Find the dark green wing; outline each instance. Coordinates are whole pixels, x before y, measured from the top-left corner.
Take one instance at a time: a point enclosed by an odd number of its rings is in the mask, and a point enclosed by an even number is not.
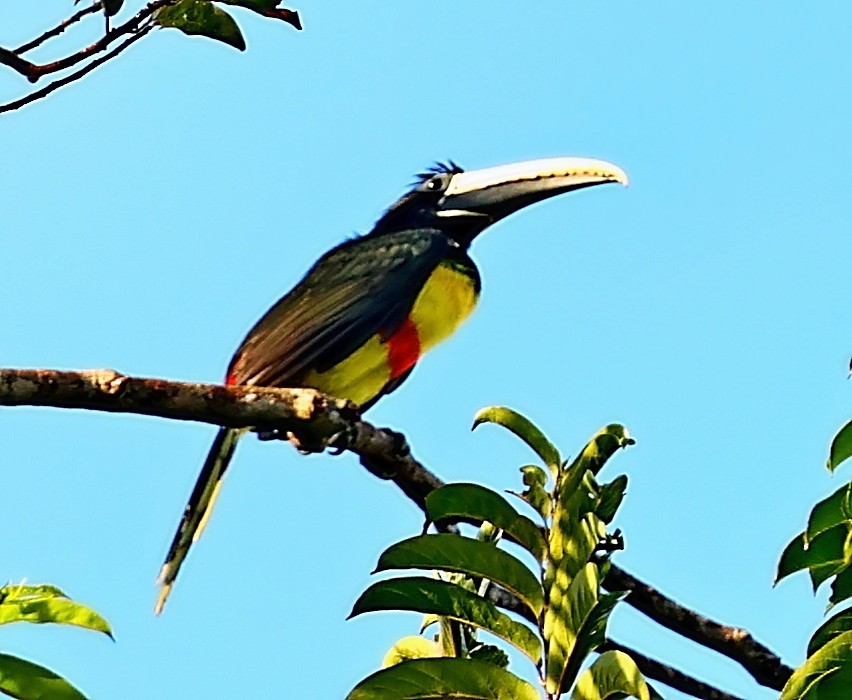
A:
[[[228,383],[268,386],[298,386],[301,378],[308,370],[324,371],[344,360],[376,333],[392,334],[407,316],[418,294],[433,270],[448,254],[453,242],[439,230],[417,229],[347,241],[324,255],[295,287],[272,307],[250,331],[235,355],[228,373]]]

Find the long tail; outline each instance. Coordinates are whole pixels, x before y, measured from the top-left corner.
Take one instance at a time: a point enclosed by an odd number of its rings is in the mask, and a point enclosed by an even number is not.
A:
[[[244,431],[222,428],[216,436],[185,509],[179,526],[159,575],[158,584],[162,586],[155,608],[155,614],[159,614],[163,608],[182,564],[191,546],[201,535],[207,523],[219,492],[223,477],[234,452],[237,442]]]

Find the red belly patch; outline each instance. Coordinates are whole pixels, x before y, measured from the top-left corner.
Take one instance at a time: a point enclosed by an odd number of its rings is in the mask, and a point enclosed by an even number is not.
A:
[[[397,331],[384,341],[388,349],[388,356],[387,360],[390,371],[390,378],[395,379],[405,373],[415,365],[420,356],[421,350],[420,337],[416,326],[410,318],[406,318]]]

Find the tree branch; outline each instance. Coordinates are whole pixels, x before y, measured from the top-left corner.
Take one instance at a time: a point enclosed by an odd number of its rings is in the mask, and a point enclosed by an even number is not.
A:
[[[663,626],[685,637],[719,653],[737,662],[761,685],[780,691],[792,673],[792,669],[783,663],[778,656],[758,641],[745,629],[723,625],[680,605],[657,590],[618,567],[612,566],[604,581],[604,586],[611,591],[628,591],[625,601]]]
[[[632,648],[620,644],[607,638],[603,645],[599,647],[598,651],[616,650],[625,652],[634,660],[645,677],[656,680],[670,687],[701,700],[742,700],[744,699],[729,694],[694,678],[672,667],[648,657]]]
[[[66,85],[79,79],[104,63],[118,55],[144,36],[152,29],[153,25],[149,24],[139,29],[135,34],[109,52],[85,65],[80,69],[62,78],[50,83],[44,87],[16,100],[0,105],[0,113],[11,111],[44,98],[53,92]]]
[[[61,34],[71,25],[79,21],[88,15],[93,14],[102,9],[102,2],[98,1],[79,11],[73,15],[29,42],[19,47],[13,51],[18,56],[39,46],[46,41]]]
[[[187,383],[129,377],[110,370],[71,372],[48,370],[0,369],[0,406],[43,406],[138,414],[178,420],[189,420],[236,428],[256,428],[259,432],[275,431],[287,438],[291,433],[299,446],[318,447],[337,434],[348,436],[346,449],[358,455],[362,464],[378,477],[392,480],[421,510],[429,493],[445,483],[412,457],[402,435],[361,420],[357,407],[349,402],[327,397],[312,389],[283,389]],[[780,658],[742,629],[724,626],[685,608],[614,565],[604,581],[608,589],[629,591],[626,601],[662,625],[737,662],[761,684],[780,691],[792,671]],[[700,683],[653,659],[646,659],[647,676],[667,683]],[[495,601],[507,610],[521,609],[514,597],[493,587]],[[726,700],[733,698],[722,693],[717,695],[697,694],[698,698]]]

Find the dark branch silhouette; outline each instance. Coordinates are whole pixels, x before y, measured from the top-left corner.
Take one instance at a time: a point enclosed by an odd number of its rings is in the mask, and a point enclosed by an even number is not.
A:
[[[156,13],[163,8],[176,4],[179,0],[153,0],[122,24],[107,30],[102,37],[90,44],[57,60],[42,64],[37,64],[23,57],[23,54],[41,45],[48,40],[59,35],[69,27],[102,9],[102,3],[98,1],[74,14],[32,40],[13,50],[0,47],[0,65],[5,65],[23,76],[31,83],[35,83],[44,76],[63,71],[89,61],[83,68],[31,94],[0,106],[0,113],[14,110],[43,98],[59,88],[80,79],[98,66],[114,58],[131,45],[146,35],[155,27]],[[261,15],[286,22],[297,29],[302,29],[298,12],[282,8],[274,8],[258,11]],[[98,58],[94,57],[112,48],[109,52]]]
[[[401,434],[377,427],[361,419],[357,406],[349,402],[328,397],[312,389],[281,389],[189,383],[131,377],[109,370],[70,372],[48,370],[0,369],[0,406],[37,406],[81,409],[154,416],[176,420],[191,420],[225,427],[254,429],[266,437],[273,433],[303,449],[319,449],[331,439],[360,457],[361,463],[374,475],[392,481],[422,510],[428,494],[445,483],[415,459]],[[762,685],[780,691],[792,671],[780,658],[742,629],[723,625],[680,605],[614,565],[603,583],[608,589],[629,591],[626,601],[658,623],[737,662]],[[704,700],[738,700],[665,664],[630,651],[642,671],[647,676]],[[510,594],[495,588],[491,595],[502,608],[519,611],[524,607]],[[622,648],[610,641],[611,648]]]

